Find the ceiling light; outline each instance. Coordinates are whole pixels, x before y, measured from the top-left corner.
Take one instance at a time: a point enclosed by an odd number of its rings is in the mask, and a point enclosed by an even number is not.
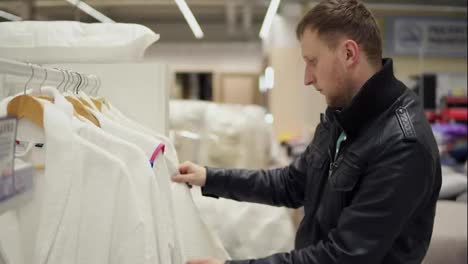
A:
[[[265,84],[267,89],[273,89],[274,85],[274,69],[270,66],[265,69]]]
[[[114,21],[100,12],[95,9],[84,2],[80,0],[65,0],[75,6],[92,17],[101,22],[106,23],[115,23],[115,21]]]
[[[0,10],[0,17],[1,17],[7,20],[12,21],[21,21],[22,19],[22,18],[13,14]]]
[[[264,121],[269,124],[272,124],[274,122],[274,118],[272,114],[270,113],[266,114],[264,117]]]
[[[192,31],[196,38],[199,39],[203,38],[204,34],[201,28],[190,9],[185,1],[186,0],[175,0],[175,1]]]
[[[264,19],[259,35],[260,38],[264,39],[268,36],[273,20],[273,19],[277,12],[280,2],[280,0],[271,0],[271,1]]]

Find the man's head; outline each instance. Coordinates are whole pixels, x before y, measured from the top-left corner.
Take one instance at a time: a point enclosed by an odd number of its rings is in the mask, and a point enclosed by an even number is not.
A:
[[[304,81],[306,85],[314,85],[326,98],[328,105],[332,107],[345,107],[369,77],[380,69],[382,54],[382,42],[379,28],[371,12],[358,0],[326,0],[319,3],[304,16],[297,26],[296,33],[301,43],[302,52],[306,65]]]

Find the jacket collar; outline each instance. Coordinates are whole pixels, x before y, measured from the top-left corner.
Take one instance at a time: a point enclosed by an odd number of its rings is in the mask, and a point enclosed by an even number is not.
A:
[[[391,59],[384,59],[382,69],[370,78],[363,86],[360,91],[356,94],[351,103],[348,107],[341,110],[333,109],[329,107],[326,111],[327,120],[336,120],[343,129],[347,135],[352,137],[357,135],[362,127],[370,121],[378,116],[391,106],[403,93],[406,88],[394,77],[393,68],[393,63]]]

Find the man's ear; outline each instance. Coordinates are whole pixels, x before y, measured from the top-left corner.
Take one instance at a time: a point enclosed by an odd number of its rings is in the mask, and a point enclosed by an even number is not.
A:
[[[360,54],[359,45],[353,40],[348,39],[343,42],[345,66],[352,66],[358,63],[359,61]]]

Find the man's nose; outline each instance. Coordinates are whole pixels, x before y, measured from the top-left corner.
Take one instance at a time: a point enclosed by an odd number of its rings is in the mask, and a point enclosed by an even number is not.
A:
[[[310,85],[314,85],[316,83],[316,79],[314,74],[311,72],[306,70],[304,77],[304,83],[306,86]]]

